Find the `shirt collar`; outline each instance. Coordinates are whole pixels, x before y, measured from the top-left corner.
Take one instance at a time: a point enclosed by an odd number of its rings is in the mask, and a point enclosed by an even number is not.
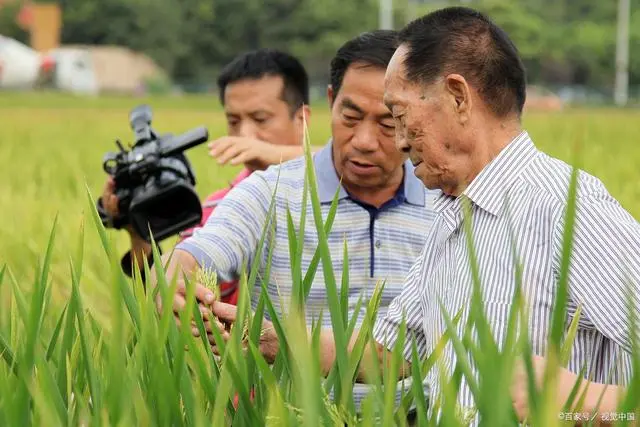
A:
[[[350,197],[341,184],[333,162],[332,147],[332,140],[329,141],[314,157],[314,165],[316,173],[319,199],[321,203],[331,203],[335,195],[336,191],[339,191],[338,200]],[[403,185],[399,194],[404,193],[404,199],[407,203],[420,206],[425,206],[425,190],[423,184],[414,174],[414,167],[408,159],[404,164],[404,172]]]
[[[486,166],[482,170],[463,192],[464,195],[480,208],[496,216],[500,214],[505,201],[506,194],[522,171],[535,157],[538,151],[527,132],[523,131],[516,137]],[[454,197],[449,196],[441,192],[434,203],[434,209],[439,213],[458,200]]]

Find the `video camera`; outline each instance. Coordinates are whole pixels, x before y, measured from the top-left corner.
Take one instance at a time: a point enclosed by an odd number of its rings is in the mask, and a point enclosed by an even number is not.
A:
[[[153,239],[160,241],[179,232],[199,224],[202,217],[202,207],[198,196],[194,189],[196,181],[191,166],[183,151],[208,141],[208,130],[203,127],[195,128],[183,134],[175,136],[168,134],[159,137],[151,127],[152,117],[151,107],[145,105],[140,105],[132,110],[129,116],[130,125],[135,134],[136,141],[130,151],[125,150],[120,141],[115,141],[121,151],[107,153],[103,160],[103,169],[115,179],[115,194],[118,199],[118,217],[110,217],[104,209],[101,198],[97,202],[97,208],[103,223],[107,227],[119,229],[130,224],[138,235],[149,242]]]

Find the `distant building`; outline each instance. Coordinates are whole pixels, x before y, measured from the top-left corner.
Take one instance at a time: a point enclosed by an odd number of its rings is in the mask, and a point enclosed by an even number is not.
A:
[[[30,47],[13,39],[0,35],[0,89],[31,90],[43,87],[72,93],[94,95],[101,93],[140,94],[151,81],[168,81],[165,73],[154,61],[147,56],[124,47],[114,46],[96,46],[74,45],[62,46],[40,54]]]
[[[88,94],[107,93],[137,94],[150,80],[165,78],[165,73],[155,62],[145,55],[124,47],[114,46],[101,46],[67,45],[52,50],[47,53],[57,65],[53,82],[55,87],[61,90]]]

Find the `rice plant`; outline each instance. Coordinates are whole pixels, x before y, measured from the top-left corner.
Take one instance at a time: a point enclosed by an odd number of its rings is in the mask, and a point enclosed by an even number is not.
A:
[[[327,243],[337,205],[336,198],[327,217],[321,215],[313,167],[308,167],[304,198],[309,203],[320,242],[310,267],[304,272],[301,257],[306,218],[304,213],[298,225],[289,220],[289,244],[294,291],[286,313],[277,313],[266,291],[273,244],[267,221],[259,248],[268,250],[266,274],[259,278],[258,263],[246,266],[241,276],[237,321],[226,342],[217,330],[213,330],[219,356],[213,353],[194,293],[195,281],[215,288],[216,275],[204,270],[185,282],[189,304],[177,323],[169,303],[158,309],[157,296],[168,302],[177,288],[177,280],[166,281],[158,250],[154,243],[154,265],[160,283],[154,291],[147,291],[137,271],[132,281],[123,274],[113,243],[97,217],[91,193],[87,195],[87,216],[80,225],[73,252],[57,255],[68,257],[67,285],[70,297],[66,300],[52,298],[51,262],[56,250],[59,219],[54,220],[45,247],[30,288],[19,282],[9,264],[0,267],[0,295],[9,295],[10,303],[0,314],[0,426],[54,425],[69,426],[161,425],[186,426],[406,425],[409,407],[417,408],[416,426],[464,426],[475,417],[486,426],[519,425],[511,400],[509,384],[519,357],[529,373],[529,416],[526,422],[540,427],[574,423],[558,413],[572,413],[573,404],[580,401],[577,383],[568,402],[557,402],[553,367],[564,364],[576,330],[580,311],[566,329],[567,279],[575,204],[575,174],[569,193],[562,271],[555,299],[549,346],[549,364],[541,387],[536,386],[527,334],[524,298],[519,290],[514,296],[505,343],[495,342],[485,316],[478,277],[475,273],[468,318],[443,311],[448,328],[428,357],[420,359],[414,342],[411,363],[412,384],[406,391],[399,407],[393,401],[406,335],[404,328],[385,371],[370,370],[371,392],[359,413],[355,409],[351,391],[366,350],[373,348],[372,331],[385,283],[379,283],[372,298],[357,305],[366,314],[351,353],[347,349],[355,328],[355,316],[347,316],[348,252],[344,246],[345,269],[341,282],[337,281]],[[320,365],[320,322],[305,324],[305,301],[321,261],[328,300],[326,316],[331,319],[336,352],[335,364],[325,376]],[[103,300],[109,320],[105,322],[86,307],[85,263],[87,232],[99,236],[109,274],[100,280],[110,297]],[[634,375],[616,413],[626,415],[620,426],[640,414],[640,351],[634,339]],[[260,353],[260,337],[264,332],[261,319],[268,313],[280,341],[280,351],[271,365]],[[463,378],[468,382],[475,397],[475,412],[462,414],[454,403]],[[421,381],[435,369],[443,384],[440,395],[425,396]],[[440,356],[446,346],[452,346],[458,358],[451,374],[441,369]],[[468,214],[465,224],[472,271],[477,268]],[[249,300],[255,288],[261,293],[254,311]],[[457,333],[460,321],[465,321],[462,335]],[[312,162],[307,140],[306,162]],[[192,323],[199,330],[199,337],[192,334]],[[630,310],[631,324],[638,323]],[[146,278],[152,270],[145,264]]]

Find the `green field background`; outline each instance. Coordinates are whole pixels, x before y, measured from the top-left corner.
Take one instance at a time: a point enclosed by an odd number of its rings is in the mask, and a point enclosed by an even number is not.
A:
[[[44,95],[0,94],[0,219],[0,266],[6,264],[21,286],[28,290],[33,283],[37,265],[44,253],[54,219],[59,216],[52,271],[54,299],[66,299],[70,293],[69,258],[77,246],[81,225],[85,224],[85,262],[81,290],[89,309],[99,318],[107,320],[110,276],[109,267],[88,209],[87,188],[95,198],[100,194],[106,177],[101,165],[104,152],[116,150],[115,138],[132,143],[128,119],[128,110],[140,102],[150,103],[154,110],[154,127],[161,132],[180,133],[198,125],[207,125],[212,139],[223,135],[226,129],[217,97],[155,98],[148,99],[112,98],[78,99],[70,96]],[[558,113],[526,113],[523,123],[540,149],[569,162],[578,161],[582,168],[600,178],[611,192],[636,219],[640,219],[640,112],[629,110],[600,110],[573,109]],[[188,151],[197,176],[197,190],[203,198],[211,191],[227,184],[239,168],[221,167],[207,155],[206,145]],[[311,123],[311,143],[317,145],[323,144],[330,135],[329,108],[325,104],[313,105]],[[109,231],[115,245],[122,253],[127,249],[128,239],[123,232]],[[171,247],[173,241],[168,240],[161,243],[165,251]],[[7,286],[0,288],[1,293],[9,293]],[[9,300],[0,294],[0,302]]]

